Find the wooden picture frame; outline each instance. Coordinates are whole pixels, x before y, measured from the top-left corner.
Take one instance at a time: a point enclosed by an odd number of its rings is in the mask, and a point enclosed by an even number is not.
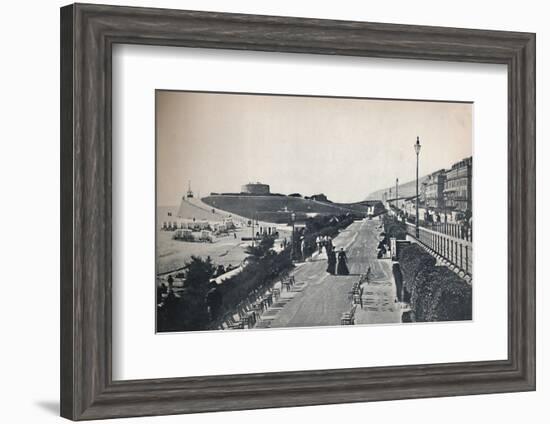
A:
[[[187,11],[76,4],[61,8],[61,387],[61,416],[75,420],[296,406],[535,390],[535,34],[479,30]],[[111,352],[112,225],[111,98],[112,46],[117,43],[301,53],[506,64],[508,72],[508,360],[232,375],[143,380],[113,381]]]

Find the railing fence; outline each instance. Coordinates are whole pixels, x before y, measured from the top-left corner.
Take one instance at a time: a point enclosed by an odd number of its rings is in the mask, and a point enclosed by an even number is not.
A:
[[[448,261],[466,274],[472,276],[472,265],[473,261],[472,254],[472,241],[450,235],[420,226],[418,241],[428,248]],[[416,238],[415,224],[407,223],[407,233],[411,236]]]

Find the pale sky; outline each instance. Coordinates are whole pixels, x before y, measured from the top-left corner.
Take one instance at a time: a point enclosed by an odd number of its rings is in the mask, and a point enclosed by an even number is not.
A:
[[[455,162],[472,155],[472,104],[374,99],[346,99],[334,98],[156,91],[157,158],[157,205],[176,205],[187,189],[187,181],[191,180],[192,189],[203,197],[212,192],[239,192],[242,184],[259,181],[270,185],[272,192],[287,194],[298,192],[305,196],[323,192],[330,200],[341,202],[361,201],[372,191],[393,185],[396,177],[403,183],[415,179],[416,161],[413,145],[418,134],[422,146],[420,156],[420,176],[442,168],[448,168]]]

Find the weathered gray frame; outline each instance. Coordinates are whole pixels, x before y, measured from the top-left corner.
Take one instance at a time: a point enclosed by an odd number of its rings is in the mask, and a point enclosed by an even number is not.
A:
[[[61,415],[74,420],[278,407],[535,390],[535,35],[530,33],[492,31],[279,17],[75,4],[61,8]],[[113,381],[111,377],[111,238],[112,234],[111,195],[111,52],[114,43],[232,49],[507,64],[509,80],[508,184],[509,220],[508,292],[509,304],[509,356],[508,360],[403,366],[380,367],[127,381]]]

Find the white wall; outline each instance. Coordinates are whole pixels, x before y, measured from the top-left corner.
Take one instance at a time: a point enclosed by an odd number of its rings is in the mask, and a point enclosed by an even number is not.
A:
[[[1,334],[0,384],[2,399],[0,414],[3,422],[61,422],[57,415],[59,385],[58,381],[59,239],[59,53],[59,8],[64,2],[49,0],[45,1],[5,2],[2,6],[2,55],[0,100],[2,104],[0,174],[2,183],[1,226],[2,271]],[[265,2],[239,0],[128,1],[109,3],[188,9],[433,25],[537,32],[537,61],[538,205],[538,336],[538,391],[534,393],[512,394],[433,399],[196,415],[183,418],[189,423],[237,422],[241,424],[257,422],[268,423],[318,420],[324,422],[355,420],[377,422],[440,423],[443,416],[445,424],[475,422],[489,418],[494,423],[520,423],[528,417],[536,423],[546,419],[550,377],[543,350],[549,334],[544,334],[550,317],[549,308],[544,308],[544,282],[549,273],[541,266],[544,258],[542,240],[550,235],[542,213],[550,206],[548,189],[543,194],[543,187],[549,176],[549,170],[542,165],[550,160],[548,145],[544,146],[543,119],[550,92],[544,78],[550,50],[547,43],[550,33],[545,2],[535,0],[486,2],[467,0],[452,2],[406,0],[381,2],[280,0]],[[181,422],[182,417],[142,418],[140,422]],[[20,224],[29,220],[37,224],[32,232]]]

